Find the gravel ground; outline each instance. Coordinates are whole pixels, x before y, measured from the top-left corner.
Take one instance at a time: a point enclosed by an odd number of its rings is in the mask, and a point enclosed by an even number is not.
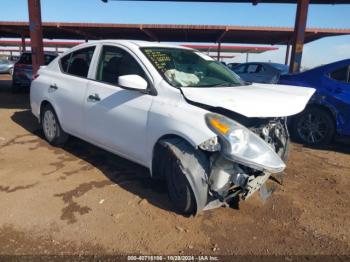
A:
[[[150,254],[265,255],[350,255],[350,148],[348,144],[335,144],[326,149],[312,149],[293,143],[283,185],[278,185],[274,194],[264,202],[257,193],[247,201],[241,201],[238,208],[221,208],[205,212],[197,217],[182,217],[173,211],[163,183],[152,181],[146,169],[75,138],[62,148],[55,148],[46,143],[37,122],[30,112],[27,93],[11,94],[8,89],[11,83],[7,76],[0,75],[0,92],[0,254]]]

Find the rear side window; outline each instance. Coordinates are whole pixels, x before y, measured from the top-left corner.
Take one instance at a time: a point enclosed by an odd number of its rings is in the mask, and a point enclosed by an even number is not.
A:
[[[95,46],[92,47],[84,48],[77,51],[71,53],[62,58],[60,62],[62,71],[69,74],[81,77],[85,77],[86,78],[88,74],[89,68],[95,48]]]
[[[18,62],[20,64],[32,65],[32,57],[31,53],[24,53],[20,56],[20,60],[19,58]]]
[[[53,60],[57,57],[53,55],[44,55],[44,64],[47,65]]]
[[[244,65],[240,66],[239,66],[235,68],[234,67],[234,71],[237,73],[245,73],[246,66]]]
[[[349,83],[350,81],[350,75],[349,66],[345,66],[345,67],[338,69],[330,73],[330,77],[335,80],[343,82],[345,82]]]
[[[256,64],[252,64],[250,65],[249,65],[247,69],[247,73],[259,73],[264,71],[263,67],[260,65]]]

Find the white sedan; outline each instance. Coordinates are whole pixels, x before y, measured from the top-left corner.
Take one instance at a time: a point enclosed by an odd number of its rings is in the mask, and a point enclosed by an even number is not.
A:
[[[208,56],[193,49],[150,42],[121,40],[105,40],[79,45],[57,58],[47,66],[40,69],[31,85],[30,95],[32,112],[38,119],[42,126],[45,137],[51,145],[61,145],[67,141],[69,135],[73,135],[116,154],[138,163],[148,168],[153,178],[166,180],[170,199],[179,212],[186,214],[194,214],[206,209],[226,204],[233,198],[239,196],[244,200],[259,189],[272,174],[283,172],[288,151],[289,137],[286,125],[286,117],[301,112],[314,92],[313,89],[300,87],[253,84],[246,83],[228,69]]]

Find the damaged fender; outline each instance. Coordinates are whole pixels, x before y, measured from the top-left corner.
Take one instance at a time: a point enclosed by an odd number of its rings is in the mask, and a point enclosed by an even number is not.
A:
[[[171,151],[171,153],[175,155],[178,160],[180,168],[190,184],[196,201],[196,214],[203,210],[203,209],[207,203],[208,193],[208,178],[209,162],[206,158],[204,154],[198,150],[194,148],[188,143],[181,139],[175,138],[161,141],[160,142],[163,147]]]

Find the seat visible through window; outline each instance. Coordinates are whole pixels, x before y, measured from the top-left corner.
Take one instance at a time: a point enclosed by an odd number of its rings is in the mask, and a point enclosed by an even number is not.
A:
[[[87,62],[84,59],[80,58],[75,58],[69,68],[68,74],[69,73],[78,76],[85,77],[87,76],[89,67]]]
[[[126,51],[120,48],[112,46],[104,46],[102,52],[101,58],[99,64],[96,79],[101,81],[115,85],[118,85],[118,77],[125,75],[138,75],[146,79],[146,76],[143,70],[136,60]]]

